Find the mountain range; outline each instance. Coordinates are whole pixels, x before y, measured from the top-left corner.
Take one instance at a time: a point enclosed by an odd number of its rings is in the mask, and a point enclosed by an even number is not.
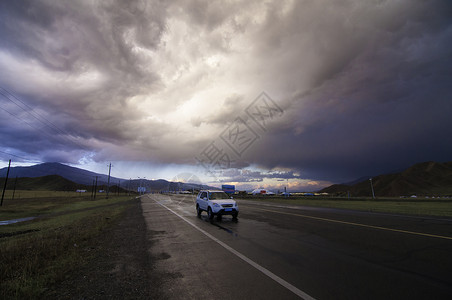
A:
[[[38,182],[44,186],[52,187],[53,190],[71,190],[75,187],[80,188],[92,187],[97,176],[97,187],[106,186],[108,182],[108,175],[93,172],[59,163],[43,163],[37,165],[22,167],[11,167],[9,173],[8,187],[14,181],[13,178],[21,178],[20,183],[24,182],[26,186],[36,186],[34,183]],[[208,188],[213,188],[208,186],[194,183],[173,182],[162,179],[157,180],[135,179],[131,180],[115,177],[110,177],[110,186],[118,185],[123,188],[137,191],[139,186],[146,187],[147,191],[172,191]],[[6,177],[8,167],[0,169],[0,178]],[[35,180],[25,180],[22,178],[35,178]],[[54,183],[44,183],[47,181],[46,180]],[[57,177],[47,177],[51,175]]]
[[[437,196],[452,195],[452,162],[434,162],[430,161],[416,164],[402,171],[393,173],[380,175],[372,177],[372,181],[369,177],[362,178],[352,184],[335,184],[321,190],[320,192],[339,195],[347,195],[349,192],[351,196],[372,196],[372,186],[376,197],[383,196],[395,197],[396,196]]]
[[[406,196],[417,195],[421,196],[452,195],[452,162],[422,162],[414,165],[404,170],[372,177],[372,186],[368,176],[360,178],[352,182],[344,184],[334,184],[318,192],[336,195],[367,196],[372,196],[372,188],[376,197],[391,196]],[[108,175],[96,173],[78,168],[69,166],[59,163],[44,163],[26,167],[10,167],[8,186],[13,182],[15,177],[22,178],[17,182],[26,189],[30,188],[59,190],[87,189],[93,185],[96,177],[98,187],[106,186],[108,181]],[[173,182],[162,179],[156,180],[136,179],[130,180],[114,177],[110,177],[110,186],[119,186],[124,189],[137,190],[139,186],[146,187],[147,191],[171,191],[213,188],[209,186],[193,183]],[[6,177],[7,168],[2,168],[0,172],[0,178]],[[5,182],[0,179],[0,183]]]

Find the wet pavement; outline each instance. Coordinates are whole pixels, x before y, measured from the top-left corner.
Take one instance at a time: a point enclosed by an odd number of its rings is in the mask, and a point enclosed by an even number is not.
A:
[[[158,271],[169,274],[163,288],[169,299],[196,299],[200,298],[219,299],[289,299],[293,298],[344,299],[450,299],[452,295],[452,220],[442,219],[400,216],[329,209],[318,209],[279,205],[260,205],[256,202],[237,199],[240,209],[238,222],[226,216],[219,220],[209,221],[204,212],[201,218],[197,218],[192,197],[185,196],[145,195],[142,199],[143,214],[152,237],[150,250],[154,256],[162,258],[155,264]]]
[[[8,225],[17,223],[22,222],[29,221],[34,219],[37,217],[28,217],[24,218],[21,218],[9,220],[0,221],[0,226],[3,225]]]

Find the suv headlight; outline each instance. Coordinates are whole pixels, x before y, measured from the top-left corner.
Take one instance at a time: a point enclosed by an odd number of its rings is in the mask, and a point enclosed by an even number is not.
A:
[[[217,208],[222,207],[217,203],[213,203],[213,206]]]

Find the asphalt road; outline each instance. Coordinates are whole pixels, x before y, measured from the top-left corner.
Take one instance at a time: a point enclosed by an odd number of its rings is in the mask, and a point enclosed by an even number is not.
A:
[[[151,254],[158,259],[154,267],[168,276],[161,287],[167,297],[174,299],[400,299],[452,299],[452,220],[391,215],[331,209],[259,203],[253,201],[237,200],[240,210],[239,219],[235,223],[230,216],[210,222],[204,212],[201,218],[196,217],[194,202],[190,195],[144,195],[142,199],[142,206],[151,241]]]

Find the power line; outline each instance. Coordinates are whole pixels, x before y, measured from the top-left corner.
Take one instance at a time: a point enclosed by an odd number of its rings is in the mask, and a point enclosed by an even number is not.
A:
[[[13,94],[4,88],[0,86],[0,90],[4,91],[0,91],[0,95],[1,94],[11,102],[13,103],[24,111],[30,115],[39,122],[47,127],[52,128],[58,132],[63,133],[61,134],[70,135],[67,132],[59,128],[45,117],[40,114],[27,104],[22,101]],[[21,104],[27,108],[23,107],[16,102],[18,102]],[[12,97],[13,99],[10,98]]]
[[[73,136],[72,134],[60,128],[44,116],[39,113],[12,93],[6,89],[0,86],[0,90],[4,90],[3,91],[8,94],[6,96],[0,91],[0,93],[17,106],[21,108],[22,110],[30,115],[39,122],[45,126],[57,132],[62,134],[65,139],[73,143],[77,144],[80,148],[84,148],[84,145],[80,144],[78,141],[69,139],[68,136]],[[16,103],[18,102],[25,106],[28,110]],[[12,97],[13,99],[9,98]]]
[[[6,99],[21,109],[31,117],[51,130],[51,132],[57,133],[61,138],[69,142],[78,146],[80,148],[84,150],[85,146],[81,144],[76,140],[74,138],[70,139],[69,137],[73,136],[73,135],[64,130],[60,128],[50,121],[45,117],[37,112],[31,107],[6,89],[0,86],[0,94]],[[33,124],[28,122],[22,117],[9,111],[4,108],[0,107],[1,109],[17,119],[23,122],[29,126],[33,128],[39,132],[47,136],[52,140],[55,140],[56,137],[51,135],[47,132]]]
[[[30,123],[25,120],[24,120],[17,116],[5,109],[1,107],[0,108],[0,109],[6,112],[20,121],[21,121],[37,131],[46,136],[51,140],[54,140],[54,136],[53,136],[48,133],[37,127],[33,124]]]
[[[5,155],[16,157],[21,159],[24,160],[28,161],[32,163],[42,163],[42,161],[33,161],[28,158],[23,157],[13,154],[6,152],[0,150],[0,153],[7,154]]]

